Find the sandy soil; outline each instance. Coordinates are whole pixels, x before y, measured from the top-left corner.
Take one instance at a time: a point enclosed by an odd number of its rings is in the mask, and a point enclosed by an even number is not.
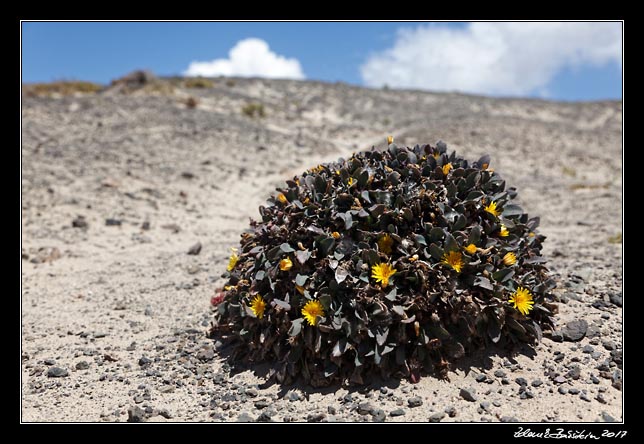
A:
[[[24,98],[22,113],[22,421],[29,421],[286,421],[622,421],[622,105],[616,102],[574,103],[497,99],[451,94],[370,90],[340,84],[236,79],[233,84],[218,79],[212,89],[176,89],[171,93],[105,91],[96,95],[54,98]],[[398,144],[434,143],[440,139],[469,159],[489,152],[493,167],[518,189],[522,205],[532,215],[541,215],[541,232],[548,237],[544,252],[558,281],[559,327],[567,333],[566,323],[583,319],[588,325],[580,341],[557,335],[513,357],[498,349],[463,360],[445,382],[428,376],[415,385],[405,381],[390,381],[361,388],[333,387],[325,390],[269,385],[251,369],[232,373],[219,357],[216,344],[204,336],[211,317],[209,299],[221,284],[229,252],[261,204],[280,182],[313,165],[374,146],[383,148],[387,134],[393,134]],[[240,111],[250,102],[263,103],[267,116],[250,118]],[[183,103],[189,95],[199,100],[193,110]],[[202,246],[199,254],[187,254],[198,241]],[[474,395],[475,401],[464,399],[462,388]]]

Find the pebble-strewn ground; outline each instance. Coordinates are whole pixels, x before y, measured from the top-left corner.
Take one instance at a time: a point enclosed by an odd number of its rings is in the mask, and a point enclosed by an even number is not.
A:
[[[22,421],[513,421],[620,421],[622,417],[622,104],[615,102],[573,104],[523,100],[492,99],[462,95],[370,90],[340,84],[237,79],[233,81],[217,80],[214,88],[140,91],[125,95],[115,90],[80,97],[24,98],[22,114]],[[204,337],[210,320],[210,298],[221,283],[230,248],[277,184],[312,165],[376,145],[382,149],[387,134],[393,134],[398,144],[434,143],[440,139],[469,159],[489,152],[493,167],[518,189],[523,207],[541,218],[551,270],[559,282],[559,331],[533,349],[512,357],[500,351],[463,360],[447,382],[426,376],[417,384],[396,380],[359,388],[335,387],[316,391],[302,386],[263,386],[263,379],[248,371],[231,374],[217,353],[218,344]],[[264,104],[265,117],[243,115],[242,107],[253,102]],[[184,105],[190,95],[199,101],[195,110]]]

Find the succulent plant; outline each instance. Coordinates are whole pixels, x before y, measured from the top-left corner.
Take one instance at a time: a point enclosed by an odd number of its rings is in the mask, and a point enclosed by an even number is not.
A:
[[[360,384],[372,376],[407,378],[417,381],[423,373],[447,377],[450,364],[470,351],[497,344],[535,343],[553,324],[553,306],[549,302],[554,285],[540,253],[545,236],[538,234],[539,217],[530,218],[513,200],[518,194],[490,166],[489,155],[471,163],[448,150],[445,144],[399,147],[391,141],[385,151],[373,149],[331,163],[319,165],[290,180],[259,209],[261,221],[251,221],[249,229],[241,235],[241,246],[233,252],[225,274],[228,283],[213,301],[214,318],[211,333],[230,340],[232,362],[271,362],[271,376],[284,383],[299,376],[315,387],[338,381]]]

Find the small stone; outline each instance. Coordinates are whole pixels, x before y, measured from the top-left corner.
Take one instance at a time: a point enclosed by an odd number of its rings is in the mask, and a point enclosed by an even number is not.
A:
[[[564,395],[568,393],[568,389],[567,388],[563,386],[559,386],[558,390],[558,394],[559,393]]]
[[[159,391],[161,393],[173,393],[175,389],[175,387],[171,385],[165,385],[161,387],[160,386]]]
[[[582,353],[589,354],[590,354],[594,352],[594,348],[590,345],[587,345],[582,348]]]
[[[500,419],[501,422],[506,422],[504,423],[511,422],[518,422],[518,420],[516,417],[512,416],[502,416]]]
[[[214,347],[210,345],[207,345],[199,350],[197,353],[197,358],[201,361],[210,361],[214,359],[215,355]]]
[[[297,391],[291,390],[289,391],[288,391],[284,397],[286,399],[292,402],[300,400],[300,395]]]
[[[85,370],[89,368],[89,363],[85,361],[79,361],[75,366],[76,369],[79,370]]]
[[[573,395],[576,395],[580,393],[580,390],[576,388],[575,389],[574,387],[569,389],[569,393]]]
[[[49,366],[54,365],[55,365],[56,361],[53,359],[45,359],[43,362],[44,364]]]
[[[373,422],[384,422],[386,417],[384,410],[380,409],[376,409],[371,412],[373,418]]]
[[[444,410],[446,414],[448,414],[449,417],[455,417],[457,413],[456,409],[452,406],[449,406]]]
[[[578,365],[574,365],[572,366],[571,366],[569,371],[566,374],[567,377],[573,379],[573,380],[577,380],[579,379],[581,374],[581,370],[579,366]]]
[[[603,404],[607,404],[608,402],[605,398],[603,394],[601,393],[599,393],[596,397],[595,399],[599,402]]]
[[[187,254],[192,255],[197,255],[201,252],[202,246],[203,245],[199,242],[197,242],[197,243],[191,246],[188,251]]]
[[[611,293],[610,292],[609,297],[610,302],[619,307],[622,307],[622,294],[620,293]]]
[[[484,401],[479,404],[481,408],[482,409],[487,412],[489,413],[490,411],[490,402],[486,401]]]
[[[582,319],[583,320],[574,320],[567,323],[562,330],[563,339],[570,342],[576,342],[581,340],[586,334],[587,328],[588,330],[588,325],[586,321]]]
[[[362,415],[365,415],[371,413],[372,409],[373,408],[371,404],[367,402],[363,402],[358,405],[358,413]]]
[[[137,406],[133,406],[128,409],[128,417],[127,422],[134,423],[144,422],[145,414],[144,410]]]
[[[255,421],[258,422],[273,422],[273,421],[269,413],[265,411],[259,415]]]
[[[459,393],[462,398],[466,400],[471,402],[475,402],[477,399],[476,394],[476,390],[475,390],[471,388],[467,387],[465,388],[461,388]]]
[[[261,399],[254,402],[254,404],[255,408],[259,409],[263,409],[267,407],[271,404],[270,401],[269,401],[265,399]]]
[[[496,400],[491,403],[496,407],[501,407],[502,403],[500,401]]]
[[[583,400],[589,402],[592,400],[590,399],[585,391],[583,391],[582,393],[581,391],[580,398]]]
[[[445,417],[445,413],[441,412],[439,412],[432,414],[429,418],[429,422],[431,423],[435,423],[439,422]]]
[[[542,385],[543,383],[544,382],[539,379],[537,379],[533,381],[531,385],[534,387],[538,387]]]
[[[253,422],[253,418],[247,413],[246,412],[242,412],[241,414],[237,416],[236,421],[237,422]]]
[[[501,383],[503,385],[509,385],[510,383],[509,379],[505,378],[502,378]]]
[[[326,418],[326,414],[322,413],[311,413],[313,414],[309,414],[306,419],[307,422],[320,422]]]
[[[161,416],[167,419],[171,419],[172,417],[171,413],[166,409],[161,409],[156,413]]]
[[[555,383],[562,384],[568,381],[567,380],[565,377],[561,376],[556,376],[553,380]]]
[[[500,369],[499,369],[494,372],[494,376],[500,378],[506,377],[506,372],[504,370]]]
[[[336,408],[333,406],[328,406],[327,409],[327,413],[331,415],[335,415],[337,412]]]
[[[141,225],[141,229],[145,230],[149,230],[150,228],[150,222],[146,220]]]
[[[138,362],[139,366],[144,367],[144,368],[152,364],[153,361],[151,359],[144,356],[140,358]]]
[[[515,379],[515,382],[521,386],[524,387],[528,385],[528,381],[524,378],[523,377],[519,377]]]
[[[50,377],[67,377],[68,375],[68,370],[60,367],[50,367],[47,372],[47,376]]]
[[[122,221],[118,219],[112,218],[107,218],[105,221],[105,225],[108,226],[120,226],[122,225]]]
[[[600,382],[600,380],[596,377],[593,375],[592,376],[591,374],[590,379],[593,384],[599,384]]]
[[[602,410],[601,417],[604,422],[617,422],[616,419],[606,412]]]
[[[616,345],[613,341],[607,340],[603,340],[602,343],[602,345],[606,350],[611,351],[616,349]]]
[[[392,417],[396,417],[405,415],[405,410],[401,408],[397,409],[396,409],[390,412],[389,415]]]
[[[423,402],[422,398],[418,396],[415,396],[408,399],[408,406],[411,408],[422,406]]]
[[[564,338],[562,333],[561,330],[555,330],[550,334],[550,338],[552,341],[560,343],[563,342]]]
[[[88,228],[88,223],[84,216],[77,216],[72,222],[72,227],[76,228],[80,228],[83,229]]]
[[[185,171],[181,173],[181,177],[187,179],[193,179],[195,176],[195,174],[189,171]]]
[[[573,274],[573,276],[575,276],[579,278],[585,282],[589,282],[588,281],[592,274],[592,269],[587,267],[585,268],[577,269]]]
[[[478,382],[484,382],[486,379],[487,378],[485,374],[478,374],[477,376],[476,374],[475,380]]]

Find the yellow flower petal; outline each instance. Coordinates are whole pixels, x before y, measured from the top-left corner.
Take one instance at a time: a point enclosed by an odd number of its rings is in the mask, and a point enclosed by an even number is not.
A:
[[[290,258],[285,258],[280,261],[279,266],[280,270],[285,271],[287,271],[291,269],[293,265],[293,264]]]
[[[304,306],[301,311],[301,313],[309,324],[310,325],[315,326],[318,321],[318,316],[324,316],[324,310],[322,304],[317,300],[312,301],[308,301]]]
[[[453,167],[451,163],[446,163],[448,164],[443,165],[442,170],[444,175],[447,176],[449,172]]]
[[[460,273],[463,265],[462,254],[457,251],[450,251],[449,253],[445,253],[442,259],[441,263],[449,266],[453,269],[458,273]]]
[[[504,224],[501,224],[500,231],[499,230],[499,235],[502,237],[507,237],[509,234],[509,232],[507,228]]]
[[[518,287],[516,291],[510,296],[509,302],[513,304],[513,308],[517,309],[521,313],[526,316],[533,307],[534,302],[532,295],[528,289],[522,287]]]
[[[506,266],[510,266],[515,264],[517,260],[516,256],[513,252],[509,252],[504,255],[502,261]]]
[[[378,239],[377,243],[380,251],[385,254],[389,255],[392,251],[393,242],[394,242],[391,236],[387,233],[386,233]]]
[[[372,276],[376,281],[381,283],[383,288],[386,288],[389,284],[389,279],[398,271],[387,263],[380,263],[372,266]]]
[[[477,250],[477,247],[472,242],[465,247],[465,251],[470,254],[475,254]]]
[[[492,202],[484,208],[485,211],[497,217],[500,215],[500,212],[497,208],[497,203],[493,201],[494,202]]]
[[[237,252],[238,250],[235,248],[231,248],[231,254],[227,268],[227,271],[230,272],[234,269],[239,259],[239,255],[238,257]]]
[[[255,315],[260,320],[263,316],[266,304],[262,297],[260,295],[256,295],[254,299],[252,301],[250,306],[251,310]]]
[[[288,203],[288,199],[287,198],[283,193],[279,193],[277,197],[278,201],[282,203],[282,204],[286,204]]]

